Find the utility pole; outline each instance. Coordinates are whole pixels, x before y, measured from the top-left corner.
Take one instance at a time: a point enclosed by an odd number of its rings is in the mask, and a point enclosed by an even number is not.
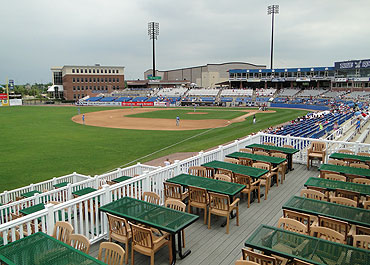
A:
[[[153,40],[153,46],[152,44],[153,52],[153,72],[152,76],[154,77],[156,76],[155,63],[155,39],[156,41],[159,34],[159,23],[155,22],[149,22],[148,25],[148,34],[151,40]]]
[[[271,5],[269,6],[267,11],[268,15],[272,14],[272,26],[271,43],[271,50],[270,65],[270,69],[273,69],[273,47],[274,29],[274,16],[275,14],[279,14],[279,5]]]

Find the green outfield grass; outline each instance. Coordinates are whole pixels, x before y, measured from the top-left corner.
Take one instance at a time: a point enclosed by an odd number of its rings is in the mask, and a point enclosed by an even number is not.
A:
[[[176,119],[177,116],[184,120],[192,120],[213,119],[219,119],[230,120],[240,116],[246,114],[246,112],[237,111],[210,109],[206,109],[204,108],[198,109],[194,112],[193,108],[187,109],[170,109],[158,110],[156,111],[137,114],[127,115],[129,117],[153,118],[170,119]],[[188,114],[191,113],[195,113],[199,112],[207,112],[207,114]]]
[[[251,116],[241,123],[235,123],[227,127],[204,130],[180,131],[160,131],[128,130],[87,126],[72,122],[71,118],[77,114],[77,107],[31,106],[22,106],[18,107],[0,107],[0,133],[1,137],[0,156],[0,191],[8,190],[75,172],[90,175],[100,174],[117,167],[193,136],[204,133],[192,139],[138,161],[143,162],[172,153],[178,152],[199,151],[231,141],[262,129],[288,121],[306,113],[306,111],[291,109],[277,109],[276,113],[257,114],[257,123],[253,125]],[[112,109],[104,107],[81,107],[81,113]],[[220,113],[224,113],[226,109],[221,109]],[[176,110],[167,110],[172,114]]]

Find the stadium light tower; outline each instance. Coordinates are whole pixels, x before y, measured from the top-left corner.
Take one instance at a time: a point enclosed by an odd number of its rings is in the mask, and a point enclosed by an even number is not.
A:
[[[268,6],[267,14],[270,15],[271,13],[272,17],[272,27],[271,44],[271,53],[270,64],[272,70],[273,68],[273,46],[274,28],[274,16],[275,14],[279,14],[279,5],[272,5]]]
[[[156,41],[159,34],[159,23],[155,22],[149,22],[148,25],[148,34],[151,40],[153,40],[153,72],[152,76],[154,77],[156,76],[155,63],[155,39]]]

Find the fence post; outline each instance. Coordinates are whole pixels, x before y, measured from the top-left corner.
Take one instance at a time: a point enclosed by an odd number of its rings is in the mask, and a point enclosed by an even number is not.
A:
[[[220,156],[219,159],[220,160],[222,161],[224,158],[224,147],[221,145],[219,145],[220,152],[219,153]]]
[[[200,165],[204,164],[204,153],[202,149],[198,154],[200,157]]]
[[[104,184],[102,187],[102,188],[104,192],[103,198],[104,197],[103,205],[107,204],[111,202],[112,198],[109,193],[109,187],[111,187],[107,184]]]
[[[291,137],[289,133],[287,136],[287,143],[285,144],[289,145],[293,145],[291,143]]]
[[[71,200],[73,198],[72,193],[72,184],[68,183],[67,186],[67,196],[66,200]]]
[[[52,180],[52,185],[55,185],[56,183],[56,178],[55,176]]]
[[[5,204],[9,202],[9,198],[8,191],[5,190],[3,193],[4,193],[4,199],[3,204]]]
[[[239,140],[237,140],[239,139],[235,140],[236,150],[234,151],[238,152],[239,150]]]
[[[148,175],[149,171],[144,170],[142,176],[143,174],[145,178],[143,180],[143,191],[141,192],[150,191],[151,191],[151,188],[150,179]]]
[[[46,206],[47,212],[48,212],[46,217],[47,227],[47,233],[48,235],[52,236],[54,228],[55,223],[54,214],[54,205],[52,204],[47,204]]]
[[[358,141],[356,141],[355,148],[355,153],[356,155],[359,151],[359,146],[360,142]]]
[[[140,162],[139,161],[136,165],[137,170],[138,170],[136,174],[141,175],[143,172],[142,167]]]
[[[77,172],[73,172],[73,183],[74,183],[78,182],[77,177]]]
[[[175,164],[174,171],[174,175],[176,176],[180,174],[180,162],[179,164],[180,160],[175,160],[174,163]]]
[[[94,188],[97,189],[98,189],[99,185],[99,177],[100,176],[96,175],[94,177]]]

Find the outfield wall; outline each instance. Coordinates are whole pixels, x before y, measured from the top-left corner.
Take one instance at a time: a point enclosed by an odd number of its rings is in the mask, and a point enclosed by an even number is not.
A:
[[[325,110],[329,110],[330,108],[326,106],[311,105],[301,104],[294,104],[276,103],[271,103],[270,107],[279,108],[292,108],[303,109],[314,110],[318,110],[322,111]]]

